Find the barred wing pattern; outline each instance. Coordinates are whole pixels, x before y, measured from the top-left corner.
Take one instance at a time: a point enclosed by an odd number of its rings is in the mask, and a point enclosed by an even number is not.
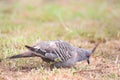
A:
[[[49,55],[50,53],[51,58],[49,57],[51,60],[53,57],[57,56],[58,59],[62,62],[64,62],[71,58],[72,56],[71,57],[72,53],[71,53],[74,49],[74,47],[66,42],[62,41],[58,40],[60,41],[51,41],[38,43],[38,44],[33,47],[39,50],[35,50],[38,55],[38,53],[43,56],[40,56],[46,58],[47,57],[48,59],[48,56],[46,56],[47,53]],[[51,56],[52,55],[54,56]]]
[[[74,50],[72,46],[69,44],[63,41],[56,41],[55,43],[57,47],[57,48],[54,53],[58,55],[58,56],[63,62],[66,61],[71,58],[71,54],[73,53],[70,53]]]

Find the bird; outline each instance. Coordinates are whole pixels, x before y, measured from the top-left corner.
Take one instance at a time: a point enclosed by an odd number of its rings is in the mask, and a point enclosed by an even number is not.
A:
[[[58,68],[63,67],[63,68],[68,67],[75,65],[75,63],[85,60],[86,60],[88,64],[90,64],[90,60],[89,60],[91,55],[93,54],[99,44],[98,42],[92,50],[87,50],[82,48],[76,47],[62,40],[53,40],[51,41],[43,41],[38,43],[33,46],[31,46],[25,45],[25,47],[29,50],[27,51],[26,51],[20,54],[14,55],[6,58],[9,59],[23,58],[30,57],[41,57],[42,60],[48,63],[53,63],[49,66],[52,68],[54,67]]]

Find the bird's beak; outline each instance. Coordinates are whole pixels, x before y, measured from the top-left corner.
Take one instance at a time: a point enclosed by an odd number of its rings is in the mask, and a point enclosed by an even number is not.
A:
[[[87,58],[87,63],[90,64],[90,60],[88,59]]]

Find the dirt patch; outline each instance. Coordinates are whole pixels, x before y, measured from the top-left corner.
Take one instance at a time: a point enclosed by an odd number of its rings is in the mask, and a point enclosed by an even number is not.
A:
[[[21,80],[26,80],[31,79],[29,80],[37,79],[35,80],[44,79],[51,80],[51,78],[54,79],[62,79],[64,78],[65,80],[69,79],[70,80],[83,79],[88,79],[93,80],[91,79],[100,80],[97,78],[104,79],[107,77],[109,79],[120,79],[120,59],[118,56],[117,59],[117,63],[116,60],[116,56],[119,55],[119,45],[116,45],[119,43],[120,45],[120,42],[118,41],[109,41],[105,43],[101,43],[100,45],[93,56],[92,55],[91,60],[90,58],[91,64],[89,65],[84,61],[81,62],[76,64],[75,68],[70,68],[54,69],[52,72],[49,68],[49,66],[41,62],[39,63],[39,60],[42,60],[40,59],[39,58],[37,62],[37,60],[32,62],[36,63],[34,64],[37,66],[33,66],[28,63],[27,64],[23,63],[24,64],[20,63],[18,67],[12,67],[11,65],[7,65],[10,63],[6,61],[4,62],[0,62],[0,76],[1,80],[14,80],[19,79],[17,80],[23,79]],[[94,46],[93,43],[89,43],[88,41],[89,45],[87,46]],[[10,64],[14,64],[14,60],[13,62]],[[38,65],[36,65],[36,64],[40,64],[39,65],[39,68]],[[43,65],[40,66],[40,65],[41,64]],[[74,77],[75,75],[76,77],[76,78]],[[44,78],[43,76],[44,74]]]

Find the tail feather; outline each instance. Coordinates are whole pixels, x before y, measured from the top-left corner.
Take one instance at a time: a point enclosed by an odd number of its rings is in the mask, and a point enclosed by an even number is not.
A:
[[[35,57],[36,55],[29,51],[27,51],[21,54],[11,56],[6,58],[6,59],[10,59],[21,58],[31,57]]]

